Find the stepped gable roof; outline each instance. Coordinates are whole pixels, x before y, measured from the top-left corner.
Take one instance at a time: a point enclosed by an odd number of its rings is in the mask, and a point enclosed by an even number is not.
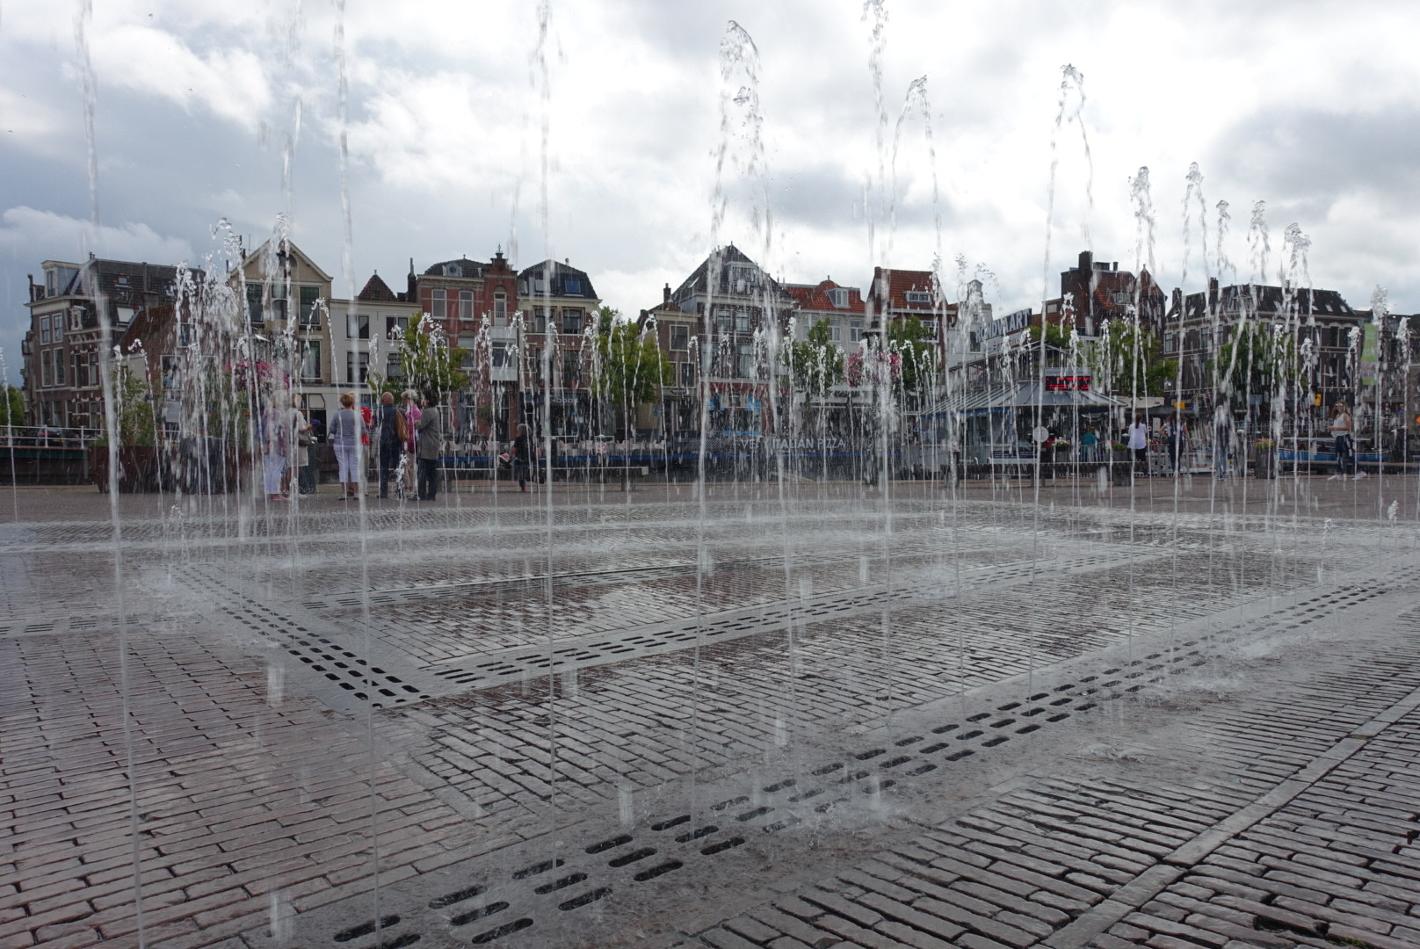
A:
[[[1245,307],[1247,311],[1269,318],[1283,314],[1289,297],[1295,301],[1296,312],[1303,318],[1315,317],[1335,321],[1355,321],[1360,319],[1359,314],[1349,305],[1338,291],[1323,289],[1308,290],[1304,288],[1287,290],[1281,286],[1244,284],[1221,287],[1217,291],[1217,302],[1220,313],[1227,315],[1235,314]],[[1186,319],[1208,318],[1208,294],[1202,290],[1186,295],[1184,302]]]
[[[463,257],[437,262],[424,271],[424,276],[437,277],[448,277],[468,279],[475,279],[481,277],[488,264]]]
[[[551,272],[550,287],[550,295],[556,297],[579,297],[594,301],[599,299],[587,273],[564,262],[548,259],[521,270],[518,276],[520,283],[525,283],[528,289],[519,291],[530,299],[537,295],[531,289],[533,279],[542,279],[545,272]]]
[[[808,312],[831,312],[836,314],[863,315],[866,310],[866,304],[859,287],[843,287],[829,278],[815,285],[805,284],[786,284],[782,287],[794,301],[800,310]],[[832,290],[846,291],[839,297],[845,297],[843,305],[836,304]]]
[[[368,302],[398,302],[398,297],[375,272],[369,279],[357,295],[357,300]]]

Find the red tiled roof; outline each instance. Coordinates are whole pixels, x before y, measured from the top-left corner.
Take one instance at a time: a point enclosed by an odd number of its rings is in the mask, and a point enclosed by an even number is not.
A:
[[[840,313],[854,315],[861,315],[865,313],[866,305],[860,289],[856,287],[843,287],[829,278],[816,285],[798,284],[787,284],[783,287],[793,300],[799,309],[806,311]],[[846,306],[835,306],[828,291],[840,288],[848,292]]]
[[[935,277],[931,271],[889,269],[875,266],[871,295],[879,307],[891,310],[912,310],[927,313],[932,311],[932,302],[909,302],[906,297],[908,291],[932,294],[935,286]],[[887,285],[886,300],[879,290],[885,281]]]

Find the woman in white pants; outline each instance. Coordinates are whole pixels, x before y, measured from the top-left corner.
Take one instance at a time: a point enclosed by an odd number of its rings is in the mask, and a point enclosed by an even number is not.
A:
[[[362,423],[354,408],[354,395],[344,392],[340,397],[341,408],[335,412],[328,430],[328,437],[333,447],[339,465],[339,479],[342,490],[342,501],[358,497],[358,483],[360,475],[359,454]]]

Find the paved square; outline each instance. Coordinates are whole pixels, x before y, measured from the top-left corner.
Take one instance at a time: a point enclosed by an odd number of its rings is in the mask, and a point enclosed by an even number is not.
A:
[[[26,522],[1,525],[0,702],[0,947],[111,945],[384,947],[463,945],[960,946],[1417,945],[1420,935],[1420,567],[1414,478],[1337,485],[1305,478],[1266,483],[1153,482],[1100,495],[1094,483],[963,490],[894,484],[890,501],[851,486],[714,485],[703,509],[688,487],[640,485],[629,494],[568,489],[543,497],[455,492],[434,506],[341,505],[328,498],[281,510],[226,497],[197,503],[124,496],[119,558],[103,500],[73,491],[24,489],[15,500]]]

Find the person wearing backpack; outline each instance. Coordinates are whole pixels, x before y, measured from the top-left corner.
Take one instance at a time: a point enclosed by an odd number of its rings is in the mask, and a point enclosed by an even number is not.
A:
[[[397,471],[401,452],[406,436],[403,416],[394,405],[394,395],[390,392],[384,392],[381,397],[380,413],[377,424],[379,460],[379,499],[389,498],[389,483]]]

